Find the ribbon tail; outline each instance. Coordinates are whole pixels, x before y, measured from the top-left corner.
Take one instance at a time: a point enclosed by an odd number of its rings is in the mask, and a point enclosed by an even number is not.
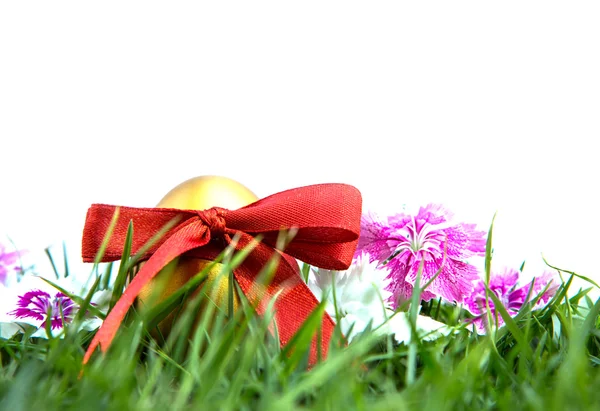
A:
[[[83,365],[88,362],[95,349],[99,346],[102,352],[106,352],[115,336],[127,312],[145,285],[163,268],[170,262],[185,252],[204,245],[211,239],[207,229],[202,222],[196,220],[176,232],[163,243],[143,266],[133,279],[106,318],[91,342],[83,358]]]
[[[318,305],[318,302],[313,294],[306,284],[302,280],[289,290],[285,290],[275,304],[275,318],[281,340],[282,347],[286,345],[291,339],[296,334],[308,317]],[[311,344],[309,358],[309,365],[312,366],[316,364],[319,358],[327,358],[329,346],[334,331],[335,325],[328,313],[324,312],[321,322],[321,327],[320,334],[321,340],[318,339],[318,334],[313,337]],[[304,309],[298,309],[299,306]]]
[[[275,311],[274,315],[281,346],[284,347],[298,331],[319,304],[316,298],[302,279],[296,261],[289,256],[283,253],[272,281],[268,285],[256,284],[256,277],[257,267],[264,267],[269,258],[273,257],[273,250],[261,243],[257,247],[240,267],[233,272],[244,294],[255,307],[258,315],[264,316],[270,301],[277,296],[274,306]],[[333,321],[328,314],[324,313],[321,323],[321,341],[315,336],[311,343],[309,358],[309,366],[317,363],[319,356],[319,351],[322,358],[326,358],[335,326]]]

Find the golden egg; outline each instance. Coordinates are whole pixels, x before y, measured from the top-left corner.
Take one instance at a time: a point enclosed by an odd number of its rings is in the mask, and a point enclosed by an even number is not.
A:
[[[228,209],[235,209],[245,206],[258,200],[257,196],[245,186],[234,180],[220,176],[200,176],[188,180],[180,184],[167,193],[157,205],[156,207],[203,210],[213,207],[220,207]],[[138,307],[148,308],[163,301],[206,267],[211,262],[203,259],[181,257],[175,262],[175,266],[169,266],[161,271],[149,284],[144,287],[138,297]],[[227,310],[228,294],[228,278],[221,273],[222,264],[218,264],[208,273],[205,290],[211,290],[210,299],[223,309]],[[173,312],[158,325],[164,336],[171,328],[174,318]],[[234,310],[239,302],[236,296],[234,300]]]

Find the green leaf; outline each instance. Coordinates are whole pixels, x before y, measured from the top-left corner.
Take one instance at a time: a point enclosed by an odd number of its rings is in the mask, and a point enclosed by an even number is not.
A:
[[[109,305],[109,312],[111,311],[122,295],[125,285],[127,281],[128,271],[132,268],[130,264],[130,258],[134,229],[132,219],[129,223],[125,239],[121,262],[119,265],[119,269],[113,287],[113,291]]]
[[[326,301],[322,300],[307,318],[299,329],[281,351],[281,357],[286,357],[284,371],[284,375],[289,375],[298,367],[302,360],[306,361],[308,357],[313,340],[316,336],[317,330],[321,327],[326,305]]]
[[[509,314],[503,304],[494,292],[488,289],[488,296],[493,300],[495,309],[501,316],[504,321],[505,325],[510,331],[519,344],[521,349],[525,354],[527,358],[532,358],[533,354],[527,340],[515,321]]]
[[[94,306],[89,304],[89,300],[86,304],[87,297],[90,297],[91,302],[91,297],[96,290],[97,285],[99,282],[97,279],[93,286],[88,293],[85,299],[78,296],[70,292],[52,281],[42,277],[38,277],[68,297],[76,303],[81,307],[86,307],[93,315],[103,319],[107,316],[104,313]]]

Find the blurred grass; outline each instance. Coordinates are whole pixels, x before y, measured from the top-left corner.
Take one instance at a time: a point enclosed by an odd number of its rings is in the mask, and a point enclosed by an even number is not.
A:
[[[408,345],[397,344],[393,338],[366,331],[346,345],[340,330],[336,330],[327,359],[307,370],[309,343],[318,331],[324,305],[320,305],[287,347],[281,349],[271,330],[272,311],[262,318],[255,315],[252,304],[240,295],[241,310],[216,306],[210,299],[211,291],[204,279],[211,265],[161,305],[142,314],[132,309],[107,355],[96,353],[79,379],[83,355],[93,333],[77,330],[77,323],[72,324],[62,338],[41,339],[19,334],[8,340],[0,340],[0,410],[287,410],[291,409],[340,410],[600,410],[600,300],[594,301],[587,296],[588,290],[569,291],[575,273],[563,272],[566,278],[553,299],[541,310],[531,311],[532,304],[525,305],[515,318],[500,310],[507,326],[486,335],[471,334],[465,321],[469,314],[458,306],[446,304],[438,300],[420,304],[420,313],[457,327],[456,333],[431,341],[411,340]],[[112,266],[97,277],[97,267],[92,270],[93,286],[113,284],[112,304],[121,295],[125,281],[135,270],[135,259],[123,262],[114,281],[110,281]],[[178,312],[171,334],[155,338],[157,323],[172,311]],[[227,277],[245,256],[224,253],[217,261],[222,263],[221,274]],[[92,296],[88,294],[77,299],[88,307]],[[488,251],[485,271],[492,262]]]

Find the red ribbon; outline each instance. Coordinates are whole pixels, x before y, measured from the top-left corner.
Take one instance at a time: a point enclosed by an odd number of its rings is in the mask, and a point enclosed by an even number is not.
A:
[[[83,363],[87,363],[97,345],[104,353],[108,349],[127,312],[144,286],[164,267],[175,258],[182,255],[210,260],[214,260],[232,240],[236,234],[240,237],[234,249],[241,250],[251,244],[257,245],[233,274],[241,289],[250,301],[264,302],[256,307],[258,315],[264,315],[267,303],[283,288],[275,303],[275,320],[280,338],[281,347],[285,346],[318,304],[317,300],[301,278],[297,265],[291,256],[317,267],[334,270],[346,270],[351,263],[360,232],[361,194],[355,187],[343,184],[319,184],[284,191],[264,198],[237,210],[229,210],[216,207],[206,210],[184,210],[168,208],[138,208],[93,204],[88,211],[82,241],[82,254],[84,262],[93,262],[104,238],[116,209],[120,209],[118,220],[102,259],[103,262],[121,259],[128,226],[131,219],[135,229],[131,252],[135,254],[162,228],[176,217],[180,217],[181,221],[149,249],[143,258],[149,258],[126,289],[97,332],[84,356]],[[282,255],[271,284],[267,287],[255,287],[255,277],[275,253]],[[322,337],[320,349],[324,359],[326,355],[334,327],[333,321],[326,313],[322,321]],[[275,249],[280,230],[297,228],[297,232],[283,253]],[[309,361],[312,366],[317,360],[318,343],[315,336],[312,342]],[[260,234],[264,238],[258,244],[253,238]]]

